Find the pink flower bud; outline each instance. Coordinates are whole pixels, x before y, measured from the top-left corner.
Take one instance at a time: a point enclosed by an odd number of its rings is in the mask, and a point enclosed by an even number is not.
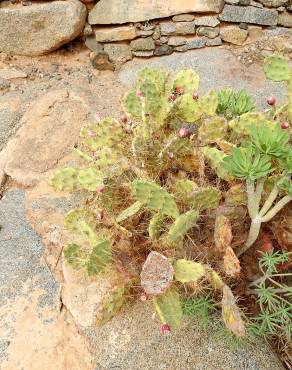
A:
[[[175,94],[178,95],[182,95],[184,93],[184,89],[181,87],[176,87],[175,90]]]
[[[149,296],[145,293],[143,293],[142,295],[141,293],[140,299],[142,302],[146,302],[148,300]]]
[[[126,124],[128,121],[128,117],[125,115],[123,115],[120,119],[120,121],[124,124]]]
[[[185,138],[190,136],[190,132],[185,128],[183,127],[181,128],[180,128],[178,132],[178,136],[181,138]]]
[[[167,155],[169,159],[173,159],[174,157],[174,153],[172,152],[168,152]]]
[[[177,96],[174,94],[173,94],[169,96],[168,99],[169,102],[174,102],[176,100]]]
[[[193,94],[193,96],[192,96],[194,100],[198,100],[199,99],[199,95],[198,92],[195,91]]]
[[[102,209],[101,210],[100,209],[98,213],[97,217],[98,215],[98,220],[101,221],[105,220],[104,219],[104,210]]]
[[[96,122],[100,122],[101,118],[99,112],[96,112],[94,116]]]
[[[96,191],[99,193],[103,193],[105,189],[105,186],[103,185],[101,185],[97,187]]]
[[[96,132],[92,131],[88,131],[88,136],[92,137],[96,137],[97,136]]]
[[[144,96],[141,90],[137,90],[136,92],[136,96],[141,98],[142,97]]]
[[[169,325],[167,324],[163,324],[160,329],[162,334],[164,335],[168,335],[170,333],[171,329]]]

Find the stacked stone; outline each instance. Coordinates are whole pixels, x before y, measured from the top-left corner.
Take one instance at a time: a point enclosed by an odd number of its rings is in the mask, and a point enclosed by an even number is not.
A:
[[[154,0],[99,0],[94,7],[90,0],[82,0],[86,5],[76,0],[67,1],[54,1],[41,4],[35,3],[28,7],[0,7],[0,51],[11,54],[34,55],[41,55],[57,49],[64,44],[79,36],[83,36],[86,46],[91,50],[90,59],[93,66],[98,69],[108,69],[112,70],[134,57],[148,57],[166,55],[176,52],[184,52],[188,50],[206,47],[219,46],[224,42],[235,45],[244,45],[262,38],[266,33],[266,29],[273,27],[292,28],[292,0],[198,0],[194,1],[190,0],[179,1],[173,0]]]
[[[152,13],[147,8],[147,0],[139,2],[139,8],[135,7],[134,0],[127,0],[119,1],[119,12],[116,11],[115,3],[119,0],[100,0],[89,14],[89,21],[93,27],[91,39],[95,38],[95,45],[90,49],[94,52],[98,44],[99,52],[96,56],[92,55],[93,62],[101,53],[107,58],[107,62],[99,68],[103,69],[107,67],[108,62],[112,64],[113,68],[135,57],[148,57],[166,55],[176,52],[184,52],[188,50],[220,45],[224,42],[236,45],[242,45],[264,37],[266,28],[272,28],[276,26],[290,28],[292,27],[292,0],[229,0],[199,1],[194,5],[189,4],[187,8],[175,5],[175,1],[169,1],[167,8],[161,0],[157,0],[157,9],[152,8]],[[184,10],[192,11],[184,14]]]

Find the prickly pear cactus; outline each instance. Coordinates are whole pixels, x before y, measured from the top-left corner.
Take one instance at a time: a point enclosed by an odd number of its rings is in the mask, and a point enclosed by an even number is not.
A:
[[[80,169],[78,172],[77,181],[80,188],[83,189],[90,191],[96,191],[99,187],[103,185],[103,175],[100,171],[93,167],[89,167],[89,168]]]
[[[255,112],[249,112],[240,116],[229,122],[229,127],[233,130],[235,134],[240,135],[249,135],[250,133],[250,128],[253,127],[260,127],[263,125],[269,124],[269,123],[266,117],[263,113]]]
[[[219,189],[212,187],[202,187],[204,188],[199,188],[194,191],[189,195],[188,200],[188,204],[193,208],[199,210],[197,211],[202,211],[208,209],[214,209],[218,207],[220,199],[221,199],[221,192]]]
[[[134,203],[129,207],[120,213],[116,219],[117,222],[120,223],[126,220],[136,214],[140,211],[142,207],[142,203],[138,201],[137,201]]]
[[[124,100],[124,108],[128,115],[134,118],[138,119],[142,117],[142,104],[141,100],[137,95],[135,91],[131,91],[131,92],[125,95]]]
[[[232,178],[225,168],[224,163],[224,159],[227,155],[222,151],[221,151],[216,148],[207,146],[202,148],[202,153],[212,169],[214,170],[218,177],[228,181]]]
[[[127,290],[125,286],[118,286],[113,288],[104,299],[102,303],[102,307],[98,314],[97,319],[97,323],[98,325],[102,325],[106,323],[110,320],[118,313],[125,301],[126,290]]]
[[[224,117],[216,116],[205,120],[201,126],[200,125],[198,137],[200,141],[202,144],[215,143],[219,141],[219,140],[223,140],[227,136],[227,132],[228,126],[226,119]]]
[[[89,227],[93,229],[96,227],[97,221],[96,215],[92,212],[88,210],[80,208],[79,209],[75,209],[70,211],[66,216],[64,225],[66,229],[73,232],[73,233],[82,234],[83,232],[84,227],[85,223]]]
[[[279,55],[271,55],[265,59],[264,68],[267,78],[272,80],[279,81],[288,81],[291,77],[291,68],[289,68],[289,64],[287,60],[283,56]]]
[[[180,215],[181,216],[177,217],[175,221],[170,228],[168,233],[166,237],[166,245],[172,246],[176,245],[180,240],[181,242],[183,238],[192,227],[195,226],[196,222],[198,218],[198,212],[193,210]]]
[[[206,272],[206,268],[203,264],[183,259],[179,259],[181,260],[178,260],[174,263],[175,279],[181,283],[196,282],[200,279],[205,276]]]
[[[173,196],[154,182],[149,182],[136,180],[132,183],[132,187],[134,194],[135,199],[140,202],[149,209],[159,211],[161,214],[175,218],[179,217],[179,212]]]
[[[247,203],[247,197],[246,192],[243,186],[244,185],[238,184],[230,187],[224,196],[225,200],[225,204],[229,206],[246,205]]]
[[[60,169],[56,171],[50,180],[50,185],[54,187],[56,190],[71,191],[72,191],[77,187],[78,183],[77,179],[78,171],[77,169],[71,167],[67,167],[67,168]]]
[[[180,296],[177,290],[173,287],[169,289],[162,295],[154,298],[153,301],[155,308],[162,322],[169,325],[171,329],[175,329],[179,327],[182,319],[183,314],[181,305]]]
[[[211,91],[203,97],[202,98],[200,101],[201,108],[203,113],[207,116],[211,116],[211,117],[215,115],[219,102],[218,94],[214,91]]]
[[[214,238],[216,250],[220,252],[221,253],[225,253],[227,248],[230,247],[233,235],[232,234],[232,229],[231,224],[228,218],[223,215],[217,215],[216,217],[214,234]]]
[[[160,235],[161,235],[165,227],[165,225],[166,217],[160,213],[156,213],[151,219],[149,223],[148,229],[149,237],[152,239],[158,239]]]
[[[174,90],[178,88],[182,89],[183,93],[191,94],[191,95],[198,89],[200,81],[198,74],[194,71],[190,69],[185,69],[187,70],[182,70],[176,74],[173,85]]]
[[[184,94],[179,98],[177,108],[176,115],[177,113],[178,117],[187,122],[192,123],[196,123],[201,117],[203,113],[202,106],[198,101],[194,100],[192,95],[190,94]]]

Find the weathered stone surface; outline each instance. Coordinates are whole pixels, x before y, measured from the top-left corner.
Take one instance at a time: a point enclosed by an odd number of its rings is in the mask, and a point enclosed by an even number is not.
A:
[[[203,37],[197,37],[193,39],[188,39],[185,45],[179,46],[175,48],[175,51],[183,52],[189,50],[195,49],[202,48],[206,45],[206,39]]]
[[[217,27],[206,27],[202,26],[197,29],[197,35],[200,36],[204,36],[212,39],[218,36],[219,34],[219,28]]]
[[[105,44],[104,47],[104,51],[108,54],[110,61],[117,65],[124,63],[127,61],[132,59],[132,54],[130,46],[127,44],[117,44],[114,43],[110,44]]]
[[[247,38],[248,34],[248,31],[241,29],[237,26],[228,26],[221,29],[220,34],[221,38],[225,41],[236,45],[242,45]]]
[[[142,268],[141,277],[141,284],[147,294],[152,295],[156,295],[163,294],[168,288],[172,284],[174,274],[174,270],[172,266],[167,257],[157,252],[153,251],[148,255]]]
[[[135,38],[137,36],[135,27],[133,26],[122,26],[120,27],[104,27],[98,28],[94,30],[96,41],[101,42],[110,42],[114,41],[131,40]]]
[[[135,22],[146,21],[150,19],[169,17],[170,16],[184,13],[195,12],[201,13],[202,12],[212,12],[219,13],[223,7],[224,1],[222,0],[198,0],[194,1],[190,0],[168,0],[167,3],[163,0],[155,0],[151,1],[147,0],[100,0],[95,6],[89,14],[89,24],[120,24],[130,22]]]
[[[215,37],[217,38],[211,39],[206,40],[206,46],[218,46],[222,45],[222,41],[220,37]]]
[[[72,148],[78,139],[80,129],[88,122],[86,118],[90,115],[90,110],[87,104],[75,93],[65,89],[49,92],[33,102],[22,118],[21,123],[21,127],[14,139],[9,142],[9,159],[5,166],[5,173],[21,184],[30,185],[35,183],[45,176],[46,172],[55,167],[59,161],[72,151]]]
[[[265,36],[265,33],[261,26],[249,26],[248,29],[248,42],[250,42],[252,43],[260,39]]]
[[[215,27],[219,25],[220,23],[220,22],[217,17],[213,16],[200,16],[202,17],[197,17],[194,22],[196,26],[202,26]]]
[[[185,37],[179,36],[173,36],[169,38],[168,45],[173,46],[180,46],[186,44],[187,40]]]
[[[9,68],[3,68],[5,69],[0,69],[0,78],[3,79],[8,80],[12,79],[25,78],[27,77],[27,74],[19,70],[17,70],[13,68],[7,69]]]
[[[90,62],[91,64],[95,69],[103,71],[104,70],[108,70],[113,71],[114,69],[113,63],[109,60],[109,56],[106,52],[102,51],[100,52],[91,52],[90,55]]]
[[[140,30],[138,31],[137,32],[137,36],[146,37],[153,35],[154,31],[155,30]]]
[[[85,44],[90,50],[96,53],[99,53],[103,51],[103,46],[99,43],[96,40],[94,36],[95,35],[91,35],[87,37],[86,36]]]
[[[192,14],[178,14],[180,15],[176,15],[171,19],[175,22],[183,22],[181,21],[189,22],[194,20],[195,16]]]
[[[161,33],[160,26],[156,26],[154,31],[152,37],[154,40],[158,40],[161,36]]]
[[[165,55],[170,55],[173,51],[173,47],[166,44],[164,44],[155,49],[154,54],[154,55],[158,56]]]
[[[55,1],[50,3],[40,4],[28,7],[0,9],[0,51],[6,53],[22,55],[41,55],[57,49],[62,45],[70,41],[80,35],[84,27],[86,18],[86,9],[85,5],[78,1],[74,0],[68,1]]]
[[[278,24],[282,26],[291,28],[292,26],[292,14],[287,12],[284,12],[279,14]]]
[[[259,2],[265,6],[270,7],[277,8],[287,4],[287,0],[258,0]]]
[[[89,278],[83,270],[74,270],[65,263],[62,264],[64,280],[61,294],[63,303],[70,312],[79,325],[83,327],[89,327],[98,323],[98,321],[102,319],[102,312],[106,303],[108,302],[109,298],[115,291],[118,287],[116,279],[98,277],[94,278]]]
[[[257,8],[252,6],[242,7],[241,6],[225,5],[222,14],[218,17],[222,20],[228,22],[234,22],[253,23],[261,25],[276,25],[278,21],[278,12],[275,10],[261,8]]]
[[[162,23],[161,26],[161,34],[164,35],[181,35],[194,34],[195,32],[195,26],[194,22],[178,22],[174,23],[172,22],[168,22],[166,23]]]
[[[155,44],[152,38],[150,37],[146,38],[141,38],[131,41],[130,45],[132,50],[137,51],[143,51],[154,50],[155,48]]]
[[[133,51],[133,56],[140,57],[150,57],[154,55],[154,51]]]

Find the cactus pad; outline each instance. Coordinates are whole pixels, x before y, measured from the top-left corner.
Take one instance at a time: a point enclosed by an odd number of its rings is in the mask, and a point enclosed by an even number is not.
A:
[[[124,107],[127,113],[131,116],[137,119],[141,118],[142,114],[142,106],[141,99],[137,96],[135,91],[131,91],[131,92],[125,95],[124,100]]]
[[[182,308],[179,294],[173,286],[172,288],[168,289],[165,294],[154,298],[153,301],[155,308],[162,322],[162,323],[166,323],[172,328],[170,329],[175,329],[179,327],[183,316]]]
[[[246,205],[247,203],[247,196],[244,187],[240,184],[232,186],[224,195],[225,199],[225,204],[229,206]]]
[[[266,58],[264,64],[264,70],[268,79],[272,80],[279,81],[289,80],[291,77],[291,70],[289,67],[289,63],[287,59],[280,55],[273,55]]]
[[[225,253],[227,248],[230,247],[233,235],[232,236],[232,231],[231,224],[228,218],[223,215],[217,215],[215,223],[214,238],[216,249],[217,251],[221,253]]]
[[[161,214],[175,218],[178,218],[179,212],[173,196],[154,182],[149,182],[137,180],[132,183],[132,187],[134,194],[135,199],[143,204],[148,208],[152,210],[160,211]]]
[[[199,102],[203,113],[208,116],[213,116],[217,113],[216,112],[219,102],[218,94],[214,91],[211,91],[200,99],[200,102]]]
[[[176,114],[183,120],[187,122],[193,123],[199,120],[201,117],[203,113],[202,108],[199,102],[199,101],[194,100],[191,94],[184,94],[179,98],[178,103],[177,110]]]
[[[227,329],[231,331],[235,336],[240,337],[245,337],[245,325],[242,319],[240,311],[236,304],[235,298],[230,288],[226,285],[223,286],[222,310],[222,317]]]
[[[241,269],[240,262],[235,254],[233,250],[229,245],[226,249],[223,259],[224,261],[224,265],[225,273],[230,276],[233,277],[238,277],[240,273]]]
[[[227,155],[223,152],[219,150],[216,148],[206,146],[206,147],[202,148],[202,152],[204,156],[207,160],[212,169],[214,170],[218,177],[219,177],[227,181],[231,179],[231,177],[228,173],[225,167],[224,160],[224,159]]]
[[[221,192],[219,189],[211,187],[205,187],[203,188],[199,188],[192,192],[189,197],[188,200],[188,205],[193,208],[197,210],[202,211],[208,209],[214,209],[218,207],[220,199],[221,199]]]
[[[141,203],[138,201],[137,201],[129,207],[121,212],[116,219],[116,222],[120,223],[131,217],[139,212],[142,207],[142,203]]]
[[[95,168],[91,167],[83,169],[79,170],[77,179],[79,186],[81,189],[85,189],[91,191],[96,191],[99,186],[103,184],[103,177],[102,173]]]
[[[259,127],[259,129],[262,125],[266,125],[269,124],[267,119],[263,113],[255,112],[248,112],[233,120],[229,122],[229,127],[238,135],[249,135],[250,133],[250,128],[253,127]]]
[[[227,134],[228,125],[226,120],[224,117],[216,116],[205,120],[199,129],[199,133],[198,137],[201,143],[205,144],[210,143],[214,143],[225,138]]]
[[[77,180],[78,170],[74,168],[70,167],[60,169],[56,171],[50,180],[50,185],[54,187],[57,190],[69,191],[73,191],[74,189],[77,185]]]
[[[200,279],[205,276],[206,272],[206,268],[203,264],[183,259],[179,259],[181,260],[178,260],[174,263],[175,279],[181,283],[196,282]]]
[[[64,248],[63,253],[65,260],[72,268],[76,269],[81,268],[84,264],[84,260],[85,258],[83,254],[80,246],[76,244],[69,244]]]
[[[118,313],[125,301],[125,297],[126,289],[124,286],[118,286],[113,288],[104,299],[102,303],[102,308],[100,312],[98,313],[97,322],[98,325],[103,325],[109,321]]]
[[[186,93],[191,94],[198,89],[200,81],[198,74],[194,71],[190,69],[185,69],[187,70],[182,70],[176,74],[174,81],[173,86],[174,91],[177,88],[182,88],[185,94]]]
[[[175,221],[170,228],[168,233],[166,237],[166,245],[173,246],[180,241],[182,241],[183,238],[192,227],[195,226],[196,222],[198,218],[198,212],[193,210],[186,212],[185,214],[181,214]]]
[[[215,270],[211,269],[210,269],[207,274],[207,278],[212,287],[215,291],[221,291],[224,285],[224,283],[220,276]]]
[[[159,213],[157,213],[150,220],[148,229],[149,237],[153,239],[157,239],[163,231],[164,226],[166,217],[163,215]]]
[[[88,273],[89,277],[90,276],[96,275],[101,272],[104,268],[111,260],[112,256],[111,247],[110,243],[106,240],[99,240],[92,248],[91,252],[88,257],[86,265],[86,269]]]

